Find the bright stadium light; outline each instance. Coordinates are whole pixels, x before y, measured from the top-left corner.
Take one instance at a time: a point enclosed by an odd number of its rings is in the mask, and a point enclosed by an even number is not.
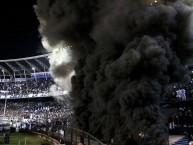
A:
[[[37,80],[36,79],[35,68],[33,66],[32,69],[34,71],[34,75],[36,82]]]

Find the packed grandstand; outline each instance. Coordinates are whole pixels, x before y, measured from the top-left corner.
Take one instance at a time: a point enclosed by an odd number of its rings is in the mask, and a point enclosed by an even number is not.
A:
[[[86,137],[87,142],[91,142],[103,143],[91,135],[81,130],[76,129],[71,126],[73,110],[68,100],[69,96],[68,92],[59,87],[54,81],[51,74],[49,70],[50,65],[49,62],[49,53],[41,55],[30,57],[15,59],[4,60],[0,60],[0,136],[3,133],[8,135],[9,137],[11,132],[29,131],[35,133],[41,134],[41,136],[46,136],[46,139],[51,140],[56,143],[64,143],[80,142],[82,139],[82,137]]]
[[[31,57],[15,59],[5,60],[0,60],[0,111],[0,123],[2,124],[9,123],[11,128],[15,130],[24,129],[28,129],[30,130],[34,128],[52,130],[61,134],[64,135],[64,127],[67,127],[70,121],[72,114],[72,109],[66,102],[62,100],[58,101],[53,97],[53,93],[49,88],[54,84],[55,84],[49,71],[49,54],[42,55]],[[54,93],[60,96],[68,95],[67,91],[63,90],[59,87],[55,87]],[[63,126],[59,129],[53,127],[58,125]],[[4,128],[0,126],[0,132],[4,130]]]

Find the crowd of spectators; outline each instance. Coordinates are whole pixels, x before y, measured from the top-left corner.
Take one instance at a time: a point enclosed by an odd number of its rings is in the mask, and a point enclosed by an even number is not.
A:
[[[36,100],[30,101],[30,100],[22,102],[22,100],[16,102],[12,101],[7,102],[5,114],[4,116],[10,117],[9,118],[9,120],[11,120],[14,127],[16,127],[19,121],[21,126],[19,128],[23,127],[22,126],[22,124],[26,126],[24,127],[29,127],[30,129],[34,127],[41,126],[50,126],[54,125],[59,122],[60,122],[60,124],[64,126],[68,126],[69,123],[71,118],[72,113],[72,109],[62,104],[58,104],[58,102],[54,100],[50,100],[46,101],[46,99],[42,100]],[[5,104],[2,102],[0,102],[0,113],[3,117]]]
[[[54,84],[53,79],[50,77],[46,78],[32,79],[27,79],[26,81],[8,82],[0,82],[0,98],[21,98],[36,97],[51,96],[52,94],[51,90],[50,92],[50,87]],[[62,90],[61,93],[63,93]]]
[[[170,84],[165,87],[165,91],[164,96],[165,94],[166,101],[183,101],[192,100],[193,98],[193,80],[192,80],[188,83],[184,84],[180,83],[176,83]]]
[[[174,114],[169,114],[167,117],[168,125],[169,129],[173,129],[177,127],[193,127],[193,109],[191,108],[181,107],[183,108],[178,108],[177,112],[173,113]]]
[[[52,97],[52,93],[50,88],[53,84],[56,86],[54,91],[58,91],[60,95],[65,95],[66,92],[61,90],[54,82],[50,76],[46,78],[40,78],[32,79],[34,78],[18,81],[12,81],[0,82],[0,120],[7,117],[10,123],[13,128],[26,128],[30,129],[34,127],[44,128],[49,129],[53,129],[53,126],[59,125],[65,127],[69,125],[73,111],[68,105],[62,103],[62,100],[58,101]]]
[[[165,91],[166,105],[162,107],[165,108],[174,108],[172,112],[166,115],[167,119],[168,127],[169,129],[173,129],[177,127],[193,127],[193,108],[190,102],[193,100],[193,80],[192,80],[188,83],[184,84],[180,83],[176,83],[168,85],[165,89]],[[170,103],[171,101],[171,105]]]

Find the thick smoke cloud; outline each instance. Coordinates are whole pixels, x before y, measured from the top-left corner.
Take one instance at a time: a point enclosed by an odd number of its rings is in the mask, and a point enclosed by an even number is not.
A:
[[[167,145],[167,129],[164,116],[160,112],[159,104],[162,95],[164,86],[169,83],[176,81],[183,81],[187,70],[184,66],[187,61],[192,55],[193,50],[192,43],[192,35],[190,29],[192,26],[192,16],[193,8],[189,6],[181,1],[168,1],[167,5],[160,3],[151,5],[147,2],[139,0],[62,0],[38,0],[35,11],[40,22],[40,32],[43,38],[47,39],[50,46],[54,49],[55,46],[63,42],[67,45],[71,46],[73,65],[76,61],[74,68],[75,74],[72,78],[72,85],[71,94],[75,117],[79,128],[89,132],[106,142],[110,138],[114,137],[116,142],[120,144],[124,142],[128,134],[133,134],[136,139],[140,132],[144,132],[150,139],[153,145]],[[58,70],[68,69],[67,65],[62,65]],[[58,73],[65,78],[67,74]]]
[[[74,74],[74,70],[73,70],[75,63],[71,50],[69,46],[67,48],[63,42],[59,43],[54,47],[51,47],[48,42],[45,36],[42,39],[42,43],[48,52],[52,52],[49,56],[49,60],[50,66],[49,71],[50,71],[52,76],[54,79],[55,84],[53,84],[50,88],[50,92],[52,92],[53,97],[57,100],[55,101],[61,102],[61,100],[67,102],[68,99],[69,101],[69,95],[64,94],[63,96],[62,93],[63,92],[69,92],[71,89],[71,78]]]

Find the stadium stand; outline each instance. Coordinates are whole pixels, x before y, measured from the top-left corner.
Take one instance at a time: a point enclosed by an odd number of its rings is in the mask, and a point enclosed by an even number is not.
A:
[[[37,97],[52,96],[53,94],[49,91],[50,86],[54,84],[54,83],[52,79],[51,74],[49,71],[49,54],[45,54],[43,55],[35,56],[31,57],[15,59],[5,60],[0,60],[0,99],[9,98],[20,98]],[[67,92],[65,91],[61,91],[61,90],[58,86],[57,90],[59,95],[65,94]]]
[[[64,135],[64,127],[67,127],[70,121],[72,113],[73,113],[71,107],[66,104],[62,100],[58,101],[53,97],[53,93],[50,91],[50,87],[54,84],[57,86],[54,82],[51,75],[49,71],[49,54],[42,55],[24,58],[5,60],[0,60],[0,122],[5,124],[10,123],[10,131],[28,130],[32,130],[41,131],[41,129],[48,131],[57,132]],[[58,95],[68,95],[66,91],[64,91],[59,87],[57,87],[54,93]],[[63,126],[59,131],[58,125]]]
[[[3,122],[5,124],[9,123],[11,132],[25,131],[29,131],[40,135],[43,137],[56,143],[64,144],[76,144],[81,142],[88,145],[93,144],[99,144],[103,145],[104,144],[91,135],[81,130],[79,130],[70,126],[72,118],[73,111],[71,106],[62,100],[56,100],[52,95],[64,96],[68,96],[67,91],[63,90],[55,84],[49,71],[49,54],[45,54],[43,55],[16,59],[4,60],[0,60],[0,122]],[[53,93],[50,88],[54,83],[56,87]]]

